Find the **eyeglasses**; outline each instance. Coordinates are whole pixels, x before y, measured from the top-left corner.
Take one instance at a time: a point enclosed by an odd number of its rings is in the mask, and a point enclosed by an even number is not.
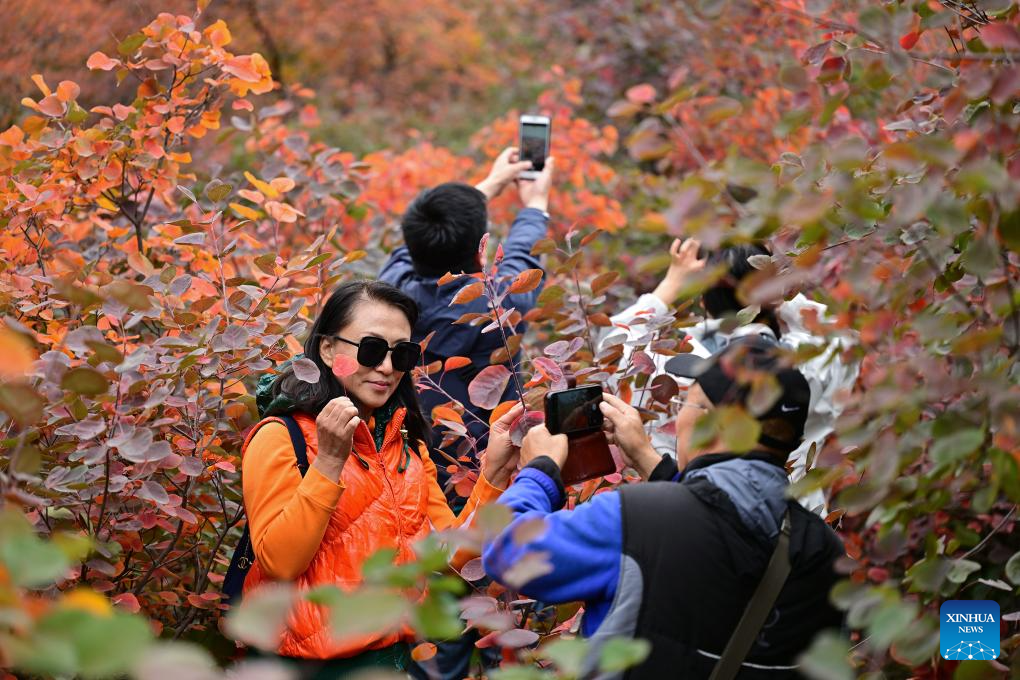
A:
[[[366,336],[358,343],[339,336],[331,336],[336,340],[354,346],[358,348],[357,357],[358,364],[370,368],[374,368],[378,366],[385,360],[387,353],[392,352],[392,365],[395,370],[403,372],[410,371],[418,364],[421,357],[421,347],[418,343],[407,341],[398,342],[391,348],[384,339],[373,336]]]
[[[705,411],[711,410],[705,406],[688,400],[686,394],[683,394],[672,397],[669,402],[671,409],[671,413],[675,415],[685,406],[688,406]]]

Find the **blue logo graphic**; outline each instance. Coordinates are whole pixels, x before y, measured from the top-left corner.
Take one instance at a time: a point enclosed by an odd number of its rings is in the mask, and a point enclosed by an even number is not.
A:
[[[989,600],[951,600],[943,603],[940,609],[940,653],[945,660],[994,660],[1000,655],[1000,608],[997,602]]]

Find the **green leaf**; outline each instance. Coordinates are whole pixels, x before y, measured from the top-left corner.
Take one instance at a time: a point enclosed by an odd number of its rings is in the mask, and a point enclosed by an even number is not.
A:
[[[1002,216],[998,225],[998,235],[1003,244],[1011,250],[1015,252],[1020,252],[1020,210],[1016,210]]]
[[[274,651],[279,646],[280,636],[284,629],[287,617],[293,609],[296,591],[293,587],[283,584],[270,584],[246,595],[239,606],[232,609],[225,620],[224,631],[234,640],[268,651]]]
[[[908,569],[906,576],[911,583],[910,592],[919,592],[938,593],[951,569],[951,563],[940,555],[920,560]]]
[[[848,661],[850,650],[849,642],[834,632],[824,632],[815,637],[810,647],[797,660],[800,665],[800,671],[809,678],[813,680],[853,680],[855,675]]]
[[[17,586],[35,588],[48,586],[65,575],[71,565],[64,552],[57,545],[42,540],[33,534],[5,536],[0,544],[0,563],[4,564],[11,580]]]
[[[307,596],[310,601],[325,604],[330,610],[331,633],[337,638],[372,633],[379,633],[392,630],[398,627],[410,612],[410,604],[402,595],[373,588],[367,588],[356,592],[348,593],[334,587],[318,588]]]
[[[719,434],[722,440],[730,451],[739,453],[749,451],[756,447],[761,433],[761,423],[741,407],[729,406],[717,408]]]
[[[985,434],[984,429],[974,428],[967,428],[937,439],[930,450],[930,456],[933,462],[938,466],[954,464],[972,454],[984,442]]]
[[[125,57],[129,57],[135,53],[145,42],[147,38],[143,33],[136,33],[129,36],[118,45],[117,49],[120,54]]]
[[[967,247],[960,259],[962,266],[970,273],[982,279],[986,279],[993,272],[1001,266],[1000,254],[998,249],[989,238],[976,236]]]
[[[219,203],[230,195],[233,189],[231,184],[225,183],[218,179],[212,179],[206,186],[204,192],[207,197],[214,202]]]
[[[450,594],[430,591],[425,600],[414,609],[414,623],[416,631],[422,636],[427,639],[439,640],[456,638],[464,628],[459,615],[460,611],[456,601]]]
[[[561,674],[570,677],[580,676],[584,662],[589,653],[589,642],[583,638],[559,638],[541,647],[538,652],[539,657],[555,663]]]
[[[109,388],[109,383],[102,374],[90,368],[81,367],[68,371],[61,380],[61,388],[81,395],[94,396],[106,393]]]
[[[1006,563],[1004,572],[1008,580],[1016,585],[1020,585],[1020,551],[1017,551]]]
[[[912,625],[917,616],[918,608],[915,603],[896,600],[887,602],[879,606],[872,617],[868,626],[868,631],[871,638],[870,643],[875,650],[884,650]]]
[[[46,404],[46,400],[28,385],[16,383],[0,384],[0,409],[7,413],[16,423],[22,426],[28,426],[38,421],[43,416],[43,409]]]
[[[952,565],[947,577],[949,581],[959,584],[962,583],[973,573],[981,569],[981,565],[979,563],[963,559],[957,559],[952,561]]]
[[[515,665],[492,671],[488,676],[493,680],[552,680],[556,677],[553,674],[530,665]]]
[[[608,640],[601,650],[599,662],[599,671],[603,673],[614,673],[623,671],[641,663],[647,658],[651,650],[651,645],[647,640],[639,639],[632,639],[621,637],[615,637]]]
[[[76,656],[76,670],[81,676],[99,678],[123,675],[143,655],[152,641],[152,633],[146,620],[140,616],[117,613],[101,616],[79,609],[58,609],[42,618],[36,628],[42,634],[71,640]]]

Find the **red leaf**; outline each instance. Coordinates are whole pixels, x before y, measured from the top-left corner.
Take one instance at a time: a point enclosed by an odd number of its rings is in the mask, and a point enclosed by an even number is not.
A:
[[[533,631],[521,629],[513,629],[497,635],[497,642],[502,646],[508,648],[520,648],[528,646],[538,641],[539,635]]]
[[[512,294],[526,293],[536,289],[541,282],[544,272],[540,269],[529,269],[518,274],[508,291]]]
[[[655,101],[657,94],[655,88],[651,85],[646,83],[630,87],[626,92],[626,98],[630,101],[637,104],[648,104]]]
[[[511,377],[511,372],[503,365],[488,366],[480,372],[471,382],[468,387],[468,392],[472,403],[480,408],[490,410],[495,408],[500,402],[503,394]]]
[[[457,369],[471,364],[471,360],[469,358],[460,356],[455,356],[447,358],[444,365],[444,370],[449,371]]]
[[[899,41],[900,46],[905,50],[909,50],[914,47],[920,37],[920,33],[916,31],[911,31],[911,32],[904,34]]]
[[[560,366],[552,359],[545,357],[536,357],[532,362],[533,366],[544,376],[554,383],[553,389],[561,389],[565,386],[559,384],[564,382],[564,375]]]
[[[352,375],[357,372],[360,366],[356,359],[344,354],[335,354],[332,366],[333,374],[339,379]]]
[[[1020,50],[1020,33],[1017,28],[1011,25],[1003,23],[995,23],[984,27],[981,31],[980,36],[981,40],[987,47],[992,48],[1013,49]]]
[[[458,291],[451,301],[450,305],[467,303],[478,299],[484,292],[484,283],[479,281],[465,286]]]
[[[113,597],[112,600],[115,605],[131,613],[138,613],[140,610],[140,605],[136,597],[130,593],[122,593]]]

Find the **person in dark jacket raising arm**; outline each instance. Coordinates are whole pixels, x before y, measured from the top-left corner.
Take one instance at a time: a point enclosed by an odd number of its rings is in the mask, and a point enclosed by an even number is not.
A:
[[[789,575],[740,669],[739,678],[797,678],[797,658],[821,629],[841,627],[842,615],[830,604],[828,594],[837,579],[833,564],[846,551],[836,534],[817,516],[785,497],[788,482],[784,461],[802,440],[809,402],[809,385],[775,345],[754,337],[737,340],[708,358],[680,354],[666,363],[666,371],[695,381],[683,397],[676,400],[677,461],[654,451],[636,409],[608,393],[602,405],[608,435],[646,483],[629,484],[616,491],[601,493],[572,510],[562,510],[566,497],[559,473],[568,453],[566,435],[551,435],[543,425],[533,428],[524,439],[521,460],[528,463],[499,501],[513,511],[514,521],[484,547],[483,563],[488,576],[545,603],[585,602],[581,631],[595,647],[588,656],[595,663],[604,640],[619,635],[648,639],[653,647],[647,660],[626,672],[625,678],[709,678],[760,581],[777,544],[785,515],[789,512]],[[761,433],[754,451],[740,455],[729,452],[719,439],[699,446],[692,443],[698,419],[720,407],[745,406],[751,377],[775,382],[779,389],[778,400],[757,418]],[[551,570],[522,584],[514,581],[512,566],[528,555],[549,559]],[[513,539],[518,525],[542,517],[546,529],[538,537],[520,544]]]
[[[475,280],[465,277],[441,286],[438,281],[445,273],[480,272],[479,242],[488,229],[487,202],[516,180],[522,206],[503,243],[503,258],[496,271],[500,292],[510,286],[516,276],[527,269],[542,269],[540,259],[530,253],[536,242],[547,235],[549,197],[555,159],[547,159],[544,170],[533,180],[518,179],[519,172],[530,168],[530,161],[516,162],[517,148],[507,148],[497,158],[487,178],[475,187],[461,183],[446,183],[423,191],[406,210],[401,223],[405,245],[395,249],[379,274],[379,280],[395,285],[417,302],[421,313],[411,338],[419,342],[434,332],[422,359],[427,364],[457,356],[470,358],[471,364],[436,376],[442,391],[427,390],[420,394],[424,413],[428,416],[434,407],[455,398],[472,413],[463,420],[470,434],[478,440],[478,451],[485,450],[489,411],[471,404],[467,387],[478,372],[490,364],[492,353],[503,346],[500,332],[482,333],[483,325],[454,324],[464,313],[490,313],[489,302],[484,296],[465,304],[450,305],[456,293]],[[516,309],[522,316],[534,307],[542,285],[530,292],[507,295],[501,306]],[[500,401],[517,399],[516,383],[511,379]],[[435,458],[442,484],[447,479],[445,458]],[[438,432],[432,444],[438,449],[443,437]],[[527,325],[521,321],[515,330],[523,335]],[[519,352],[512,359],[514,365],[520,362]]]

